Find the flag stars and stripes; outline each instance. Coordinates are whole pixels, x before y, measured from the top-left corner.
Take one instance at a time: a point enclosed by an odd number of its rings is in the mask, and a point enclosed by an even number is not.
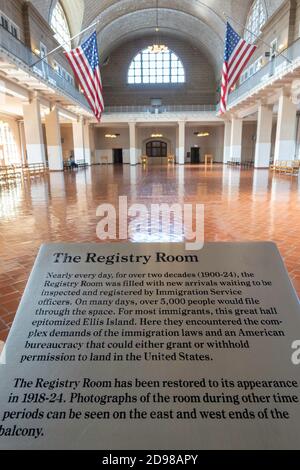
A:
[[[227,24],[223,70],[222,76],[221,99],[220,107],[222,113],[225,113],[227,109],[227,100],[229,92],[238,80],[241,74],[255,51],[257,47],[248,43],[238,35],[228,22]]]
[[[80,47],[74,49],[69,52],[64,52],[69,62],[89,104],[97,120],[100,121],[104,108],[103,91],[100,70],[100,65],[96,32],[94,32],[87,40],[82,43]]]

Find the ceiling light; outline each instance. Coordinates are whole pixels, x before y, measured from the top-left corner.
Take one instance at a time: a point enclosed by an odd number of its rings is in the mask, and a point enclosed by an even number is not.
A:
[[[169,48],[165,45],[161,43],[160,44],[159,36],[158,34],[157,40],[157,42],[156,43],[156,38],[154,44],[148,47],[148,51],[151,53],[155,53],[155,54],[167,52],[169,51]],[[160,30],[159,25],[159,17],[158,0],[157,0],[156,7],[156,26],[155,30],[157,34]]]
[[[155,53],[155,54],[159,53],[168,52],[169,50],[169,49],[166,45],[162,44],[153,44],[153,45],[148,47],[149,52],[151,53]]]
[[[105,138],[115,139],[121,135],[119,134],[107,134],[106,133]]]
[[[194,135],[196,135],[198,137],[206,137],[210,136],[210,133],[208,132],[195,132]]]
[[[163,134],[157,133],[153,133],[152,135],[151,133],[151,138],[159,138],[163,137]]]

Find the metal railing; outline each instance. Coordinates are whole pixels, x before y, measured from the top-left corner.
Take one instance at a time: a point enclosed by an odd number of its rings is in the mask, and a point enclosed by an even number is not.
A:
[[[272,59],[264,66],[260,70],[250,77],[231,93],[228,98],[228,104],[229,106],[237,101],[245,95],[246,95],[256,88],[262,85],[262,86],[273,79],[275,80],[278,76],[283,75],[289,68],[292,65],[291,62],[300,61],[300,39],[298,39],[288,48],[284,50],[281,54]]]
[[[8,31],[0,25],[0,49],[4,50],[7,54],[12,56],[22,62],[27,67],[27,73],[31,70],[33,74],[46,81],[49,86],[54,87],[78,102],[82,106],[89,109],[85,98],[81,92],[71,83],[61,76],[45,61],[39,63],[29,70],[28,68],[40,58],[30,50],[25,44],[15,37]]]
[[[175,105],[161,106],[156,108],[150,105],[146,106],[108,106],[104,109],[106,114],[113,113],[142,113],[159,114],[173,112],[215,112],[217,107],[214,105]]]

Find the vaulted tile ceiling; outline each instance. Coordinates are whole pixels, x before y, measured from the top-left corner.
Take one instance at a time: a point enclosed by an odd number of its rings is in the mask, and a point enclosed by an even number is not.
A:
[[[242,32],[250,8],[253,0],[158,0],[159,14],[159,25],[162,34],[182,38],[191,42],[204,53],[215,68],[217,73],[222,65],[223,55],[226,14],[238,32]],[[61,0],[69,20],[72,34],[75,34],[98,19],[101,20],[97,26],[100,54],[104,57],[108,56],[114,49],[129,40],[155,33],[157,0]],[[30,0],[49,22],[51,16],[51,12],[57,0]],[[284,0],[264,0],[268,16],[271,16]]]

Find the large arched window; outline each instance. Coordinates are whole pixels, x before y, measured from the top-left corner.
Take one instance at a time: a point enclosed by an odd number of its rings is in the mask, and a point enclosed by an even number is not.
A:
[[[51,23],[51,27],[55,33],[55,38],[58,42],[60,44],[67,50],[71,50],[71,36],[69,27],[67,19],[65,13],[61,4],[58,1],[52,13]]]
[[[145,49],[136,55],[131,64],[128,71],[128,84],[176,84],[185,82],[185,72],[182,63],[175,53],[169,50],[156,53],[149,51],[149,49]]]
[[[262,26],[264,25],[267,19],[266,11],[265,9],[264,0],[255,0],[251,8],[246,25],[245,34],[245,40],[248,42],[253,43],[260,34]]]
[[[0,165],[8,165],[13,164],[20,163],[19,151],[17,145],[14,134],[10,125],[6,122],[0,121]]]

